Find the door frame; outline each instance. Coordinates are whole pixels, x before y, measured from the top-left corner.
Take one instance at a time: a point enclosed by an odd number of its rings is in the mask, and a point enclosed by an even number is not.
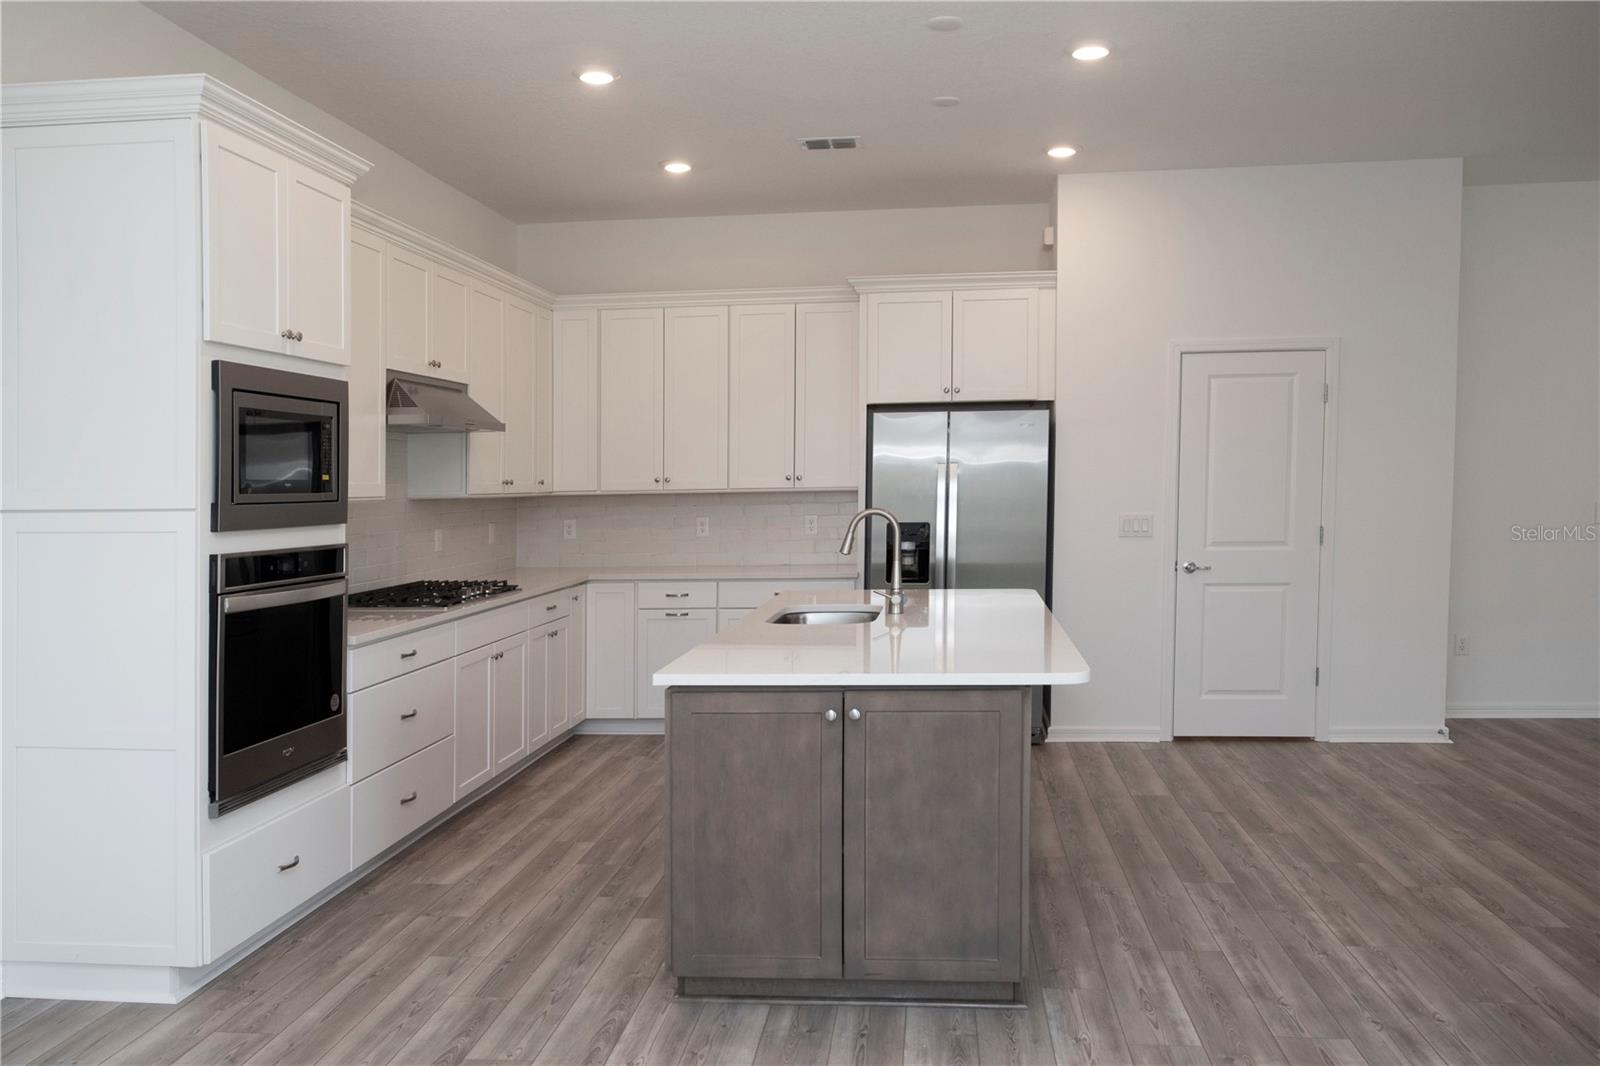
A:
[[[1181,374],[1183,357],[1188,354],[1320,351],[1324,354],[1328,396],[1324,416],[1321,510],[1324,541],[1319,557],[1319,576],[1316,653],[1319,682],[1315,690],[1315,741],[1327,741],[1332,691],[1331,648],[1333,593],[1332,575],[1337,538],[1336,511],[1336,475],[1340,339],[1336,336],[1319,337],[1175,340],[1168,343],[1166,375],[1165,436],[1160,504],[1155,523],[1164,552],[1159,610],[1163,628],[1160,696],[1163,702],[1160,740],[1174,740],[1177,584],[1175,567],[1178,556],[1178,480],[1180,453]],[[1321,667],[1330,667],[1328,678],[1320,676]]]

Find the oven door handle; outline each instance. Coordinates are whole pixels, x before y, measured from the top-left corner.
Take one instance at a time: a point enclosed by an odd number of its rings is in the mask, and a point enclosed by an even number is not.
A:
[[[250,593],[236,593],[221,597],[223,614],[233,614],[344,596],[347,590],[347,582],[344,578],[300,587]]]

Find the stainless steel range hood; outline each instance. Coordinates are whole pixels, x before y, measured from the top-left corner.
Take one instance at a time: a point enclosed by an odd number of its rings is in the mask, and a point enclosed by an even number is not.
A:
[[[390,373],[387,388],[387,426],[390,431],[422,433],[485,431],[504,431],[505,425],[469,396],[466,384],[402,373]]]

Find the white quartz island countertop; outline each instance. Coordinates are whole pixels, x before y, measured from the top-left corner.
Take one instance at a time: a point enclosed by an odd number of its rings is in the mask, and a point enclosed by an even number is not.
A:
[[[883,613],[870,622],[827,625],[777,625],[770,620],[800,606],[884,607],[882,593],[862,591],[784,593],[653,674],[656,687],[803,687],[848,686],[945,687],[1084,684],[1090,679],[1089,665],[1038,595],[1030,590],[957,589],[910,592],[903,615]]]

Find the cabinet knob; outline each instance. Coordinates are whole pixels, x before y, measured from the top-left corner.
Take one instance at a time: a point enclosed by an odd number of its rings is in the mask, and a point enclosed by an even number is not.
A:
[[[287,340],[294,340],[294,331],[289,329],[285,329],[280,332],[280,337]]]
[[[663,479],[665,483],[670,483],[671,479],[669,475]]]
[[[660,484],[661,482],[661,477],[657,477],[654,479],[655,483]]]
[[[954,393],[958,394],[961,392],[961,388],[958,386],[953,389]]]
[[[794,479],[797,483],[803,480],[803,475],[797,474],[794,477]]]
[[[950,387],[947,386],[943,388],[943,392],[948,395],[951,391]]]
[[[302,331],[296,331],[294,339],[297,341],[303,341],[304,337]]]
[[[546,483],[544,479],[539,479],[538,481],[538,485],[542,486]]]
[[[824,716],[825,720],[830,723],[836,721],[838,717],[837,711],[833,708],[829,708],[825,711]]]
[[[793,479],[792,475],[785,475],[785,480],[788,481],[792,481]]]
[[[559,630],[553,630],[546,635],[550,639],[555,639],[559,634]]]
[[[849,719],[853,721],[861,719],[861,711],[857,708],[851,708],[848,712]]]

